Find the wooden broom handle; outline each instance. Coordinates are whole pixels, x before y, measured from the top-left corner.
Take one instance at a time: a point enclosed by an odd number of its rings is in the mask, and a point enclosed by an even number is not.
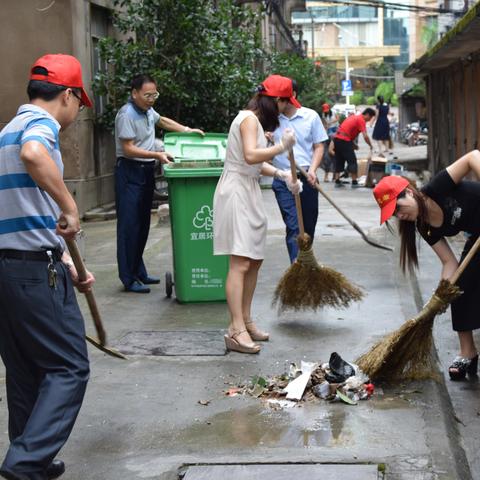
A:
[[[315,187],[320,194],[343,216],[354,228],[358,230],[358,225],[346,214],[344,210],[339,207],[325,190],[323,190],[319,184],[318,178],[315,183]],[[308,180],[308,174],[306,170],[302,167],[297,165],[297,167],[304,177]]]
[[[300,196],[299,194],[294,194],[296,208],[297,212],[297,216],[299,228],[299,235],[303,236],[305,232],[303,218],[301,203]],[[298,180],[295,160],[293,150],[293,148],[288,148],[288,156],[290,163],[292,179],[294,185]]]
[[[480,236],[479,236],[472,247],[467,254],[459,266],[449,280],[451,284],[455,284],[469,263],[470,261],[477,251],[480,245]]]
[[[102,346],[106,346],[106,334],[97,305],[93,291],[85,292],[85,294],[90,311],[96,330],[99,342]],[[75,240],[66,240],[67,246],[78,274],[79,281],[85,281],[87,278],[87,272],[81,255]]]

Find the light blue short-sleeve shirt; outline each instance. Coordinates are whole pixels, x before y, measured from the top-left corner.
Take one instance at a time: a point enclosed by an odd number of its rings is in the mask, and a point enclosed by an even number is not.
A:
[[[118,111],[115,121],[115,134],[116,156],[144,162],[153,160],[154,159],[129,157],[124,153],[122,145],[122,140],[134,140],[134,145],[139,148],[149,151],[155,151],[155,126],[161,118],[159,114],[151,107],[146,111],[140,110],[131,100]]]
[[[328,136],[317,112],[311,109],[304,107],[300,107],[293,116],[289,118],[283,114],[279,115],[280,126],[275,130],[274,135],[275,143],[279,143],[285,129],[290,128],[294,130],[296,137],[296,143],[294,147],[294,152],[296,163],[301,166],[307,168],[311,165],[314,145],[321,143],[327,140]],[[284,152],[274,157],[273,164],[276,168],[285,169],[290,169],[290,163],[286,152]]]

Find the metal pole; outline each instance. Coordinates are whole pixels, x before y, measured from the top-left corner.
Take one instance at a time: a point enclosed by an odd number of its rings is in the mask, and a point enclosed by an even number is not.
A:
[[[347,81],[350,79],[349,67],[348,56],[348,48],[345,44],[345,77]],[[348,95],[346,95],[346,104],[349,105],[350,105],[350,96]]]
[[[312,49],[312,60],[315,61],[315,57],[314,38],[315,31],[314,26],[314,18],[312,13],[310,10],[311,21],[311,25],[312,39],[311,43]]]

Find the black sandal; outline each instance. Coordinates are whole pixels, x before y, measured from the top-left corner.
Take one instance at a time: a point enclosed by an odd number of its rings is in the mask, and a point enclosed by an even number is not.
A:
[[[461,380],[465,379],[466,375],[473,376],[477,376],[478,362],[478,353],[476,356],[470,359],[460,357],[456,357],[453,362],[448,369],[451,380]]]

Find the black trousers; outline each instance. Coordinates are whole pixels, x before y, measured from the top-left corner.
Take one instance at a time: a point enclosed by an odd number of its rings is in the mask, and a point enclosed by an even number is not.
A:
[[[8,472],[29,480],[46,480],[45,470],[69,437],[82,403],[89,375],[89,364],[86,345],[84,324],[69,273],[61,262],[56,262],[57,278],[57,288],[49,287],[46,261],[10,259],[0,257],[0,353],[6,368],[6,382],[9,417],[9,431],[10,445],[0,471]]]
[[[468,331],[475,330],[480,328],[480,315],[478,305],[478,300],[480,297],[480,284],[479,280],[480,264],[480,252],[477,252],[473,257],[460,277],[457,284],[464,293],[451,304],[452,322],[453,331]],[[466,242],[461,257],[461,262],[473,246],[477,238],[476,236],[470,236]]]
[[[285,182],[280,180],[275,179],[272,184],[272,188],[275,194],[286,228],[286,243],[291,263],[293,263],[297,257],[298,253],[298,247],[296,239],[299,233],[298,221],[295,203],[295,198],[288,189]],[[313,241],[318,217],[318,191],[310,185],[306,179],[299,175],[299,179],[303,182],[303,190],[300,195],[305,231]]]
[[[115,180],[117,223],[117,260],[120,280],[127,288],[136,280],[142,280],[148,276],[143,259],[143,253],[148,238],[155,181],[154,172],[154,162],[149,163],[133,161],[120,157],[117,161],[115,172]]]
[[[345,162],[347,165],[348,172],[356,174],[358,169],[357,163],[357,159],[355,153],[352,141],[348,141],[336,138],[334,138],[335,154],[336,163],[335,168],[335,172],[338,173],[343,172],[345,168]]]

